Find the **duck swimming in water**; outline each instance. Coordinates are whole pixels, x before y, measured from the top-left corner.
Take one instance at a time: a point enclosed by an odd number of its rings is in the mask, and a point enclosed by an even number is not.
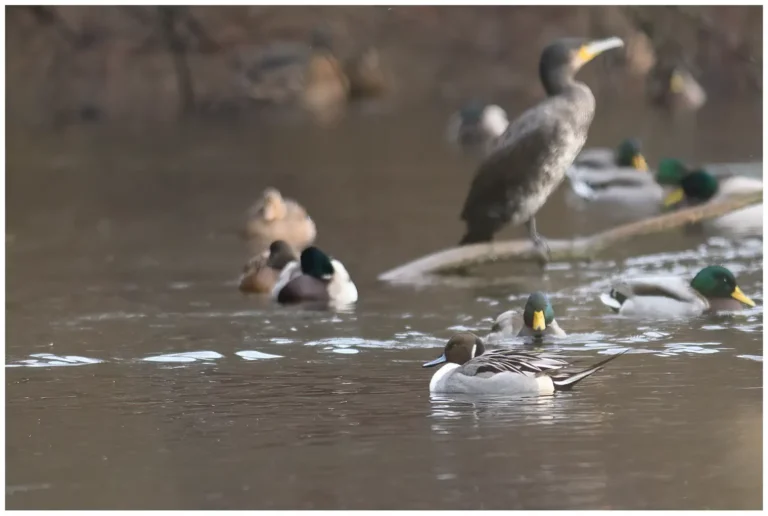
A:
[[[755,303],[741,291],[732,272],[723,266],[708,266],[699,271],[690,282],[678,276],[660,277],[641,277],[622,280],[614,284],[610,292],[601,294],[599,299],[616,313],[627,316],[645,318],[667,318],[690,317],[712,312],[741,310],[745,306],[754,307]]]
[[[591,42],[580,39],[565,39],[556,41],[545,48],[541,56],[539,70],[541,81],[548,97],[536,106],[526,111],[511,123],[481,164],[472,183],[461,214],[467,230],[459,244],[463,245],[491,241],[495,233],[507,224],[525,224],[530,238],[543,257],[548,259],[549,253],[545,242],[536,229],[535,215],[562,180],[585,143],[595,110],[595,100],[590,88],[574,79],[576,72],[584,65],[602,52],[623,46],[622,39],[615,37]]]
[[[642,146],[640,141],[635,138],[627,138],[620,143],[616,149],[602,148],[591,148],[583,150],[576,158],[573,165],[575,167],[591,169],[606,169],[629,168],[640,171],[647,171],[648,168],[646,160],[642,153]]]
[[[282,240],[289,244],[296,252],[300,251],[312,243],[316,236],[316,226],[303,207],[292,199],[283,198],[280,192],[274,188],[266,188],[262,194],[262,198],[249,209],[245,229],[245,236],[248,241],[253,254],[259,254],[265,251],[275,241]]]
[[[239,281],[239,291],[246,293],[270,293],[276,284],[282,271],[288,263],[296,260],[296,256],[292,248],[285,241],[279,240],[271,244],[269,250],[262,253],[249,260],[245,266]]]
[[[291,304],[307,302],[315,302],[328,303],[336,305],[348,305],[356,302],[358,298],[358,292],[347,270],[341,262],[331,258],[315,246],[306,248],[301,254],[300,260],[292,262],[285,266],[272,292],[272,298],[282,304]]]
[[[624,352],[612,356],[585,369],[575,372],[568,372],[564,370],[569,364],[565,361],[560,359],[518,352],[508,349],[486,351],[483,340],[471,333],[460,333],[453,336],[446,345],[443,354],[435,360],[423,364],[424,368],[444,364],[432,377],[429,387],[431,393],[484,394],[533,394],[544,395],[572,389],[577,383],[603,368],[608,363]]]
[[[655,180],[654,176],[648,173],[648,165],[642,153],[639,140],[632,138],[622,141],[615,151],[598,148],[584,150],[568,170],[567,174],[572,193],[583,201],[623,205],[634,208],[643,207],[643,215],[647,211],[649,215],[658,211],[658,206],[663,198],[663,189]]]
[[[738,175],[718,177],[704,169],[690,170],[677,160],[668,159],[661,163],[656,176],[658,183],[675,187],[663,202],[666,208],[679,208],[723,200],[762,191],[764,182],[760,179]],[[716,219],[703,222],[705,228],[729,234],[748,235],[762,235],[763,223],[763,204],[759,203],[732,212]]]
[[[545,336],[566,337],[566,332],[560,328],[555,318],[554,310],[547,296],[542,292],[533,292],[528,298],[525,306],[523,318],[524,323],[517,336],[524,337],[533,337],[539,339]]]
[[[457,113],[453,114],[448,124],[447,135],[449,140],[460,145],[465,148],[472,148],[479,147],[487,150],[504,132],[509,124],[506,111],[498,105],[488,105],[477,100],[473,100],[460,109]]]
[[[666,58],[659,61],[655,67],[649,72],[647,79],[647,94],[652,104],[665,109],[675,111],[698,111],[706,102],[707,96],[705,91],[686,66],[680,62]]]
[[[497,344],[503,340],[517,336],[516,328],[522,328],[523,323],[521,317],[513,310],[508,310],[498,315],[495,319],[490,332],[483,341],[488,344]]]

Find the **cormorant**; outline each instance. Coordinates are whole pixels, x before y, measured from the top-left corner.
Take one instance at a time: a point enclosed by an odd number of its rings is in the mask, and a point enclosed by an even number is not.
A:
[[[526,111],[511,123],[480,166],[473,181],[461,215],[467,226],[466,232],[459,245],[490,241],[495,233],[508,223],[515,225],[525,223],[530,237],[543,256],[548,257],[548,246],[536,230],[535,215],[565,176],[566,171],[583,147],[595,111],[595,100],[591,90],[584,84],[573,79],[574,75],[585,64],[604,51],[623,46],[621,38],[614,37],[595,41],[571,38],[559,40],[547,46],[542,53],[539,66],[540,79],[549,98]]]

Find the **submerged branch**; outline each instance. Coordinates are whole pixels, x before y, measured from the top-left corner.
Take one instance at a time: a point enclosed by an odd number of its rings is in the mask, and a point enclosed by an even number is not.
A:
[[[552,261],[580,260],[593,258],[599,253],[622,242],[641,236],[660,232],[719,217],[753,204],[762,202],[763,193],[761,192],[697,206],[623,225],[589,236],[576,238],[572,240],[548,240]],[[530,240],[525,239],[483,243],[447,249],[423,257],[381,274],[378,279],[382,281],[408,283],[422,281],[428,276],[453,272],[494,262],[521,261],[538,261],[540,256]]]

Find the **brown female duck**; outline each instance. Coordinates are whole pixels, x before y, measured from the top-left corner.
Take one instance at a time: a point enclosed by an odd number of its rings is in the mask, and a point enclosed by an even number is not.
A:
[[[282,271],[288,263],[298,258],[289,244],[282,240],[271,243],[269,250],[254,257],[244,266],[239,282],[239,291],[246,293],[270,293],[275,286]]]
[[[249,242],[253,254],[259,254],[266,250],[271,243],[282,239],[296,251],[302,250],[311,244],[316,236],[316,226],[303,207],[294,200],[284,198],[276,188],[267,188],[259,201],[252,206],[248,213],[245,231],[245,236]]]

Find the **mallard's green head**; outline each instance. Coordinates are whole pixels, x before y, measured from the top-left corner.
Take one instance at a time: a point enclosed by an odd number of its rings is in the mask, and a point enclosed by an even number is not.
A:
[[[534,292],[529,297],[526,303],[524,313],[524,322],[526,326],[535,331],[544,331],[548,325],[554,321],[555,317],[553,308],[546,295],[541,292]]]
[[[622,167],[631,167],[641,171],[647,171],[648,169],[647,163],[641,151],[641,145],[640,141],[634,138],[627,138],[616,148],[616,160],[618,165]]]
[[[707,201],[714,197],[718,190],[719,186],[717,179],[711,174],[704,170],[700,169],[692,172],[683,178],[681,182],[681,186],[687,198],[699,201]]]
[[[720,266],[708,266],[701,270],[693,279],[690,283],[691,287],[707,298],[712,299],[720,299],[733,298],[740,302],[749,306],[754,307],[755,303],[741,291],[737,284],[736,278],[731,271],[724,267]]]
[[[335,272],[330,258],[326,254],[316,247],[312,246],[307,248],[301,253],[300,262],[302,273],[324,281],[330,280]]]
[[[421,366],[425,368],[432,367],[447,362],[463,365],[473,358],[484,354],[485,348],[482,339],[471,333],[467,332],[454,335],[448,342],[445,347],[443,354],[435,360],[426,363]]]
[[[688,199],[694,203],[701,203],[709,200],[718,193],[719,185],[717,179],[711,174],[704,170],[696,170],[684,176],[678,183],[679,187],[670,193],[664,201],[665,207],[673,206],[684,199]]]
[[[688,169],[679,159],[667,158],[660,161],[656,176],[656,181],[661,185],[679,186],[681,181],[689,173]]]

